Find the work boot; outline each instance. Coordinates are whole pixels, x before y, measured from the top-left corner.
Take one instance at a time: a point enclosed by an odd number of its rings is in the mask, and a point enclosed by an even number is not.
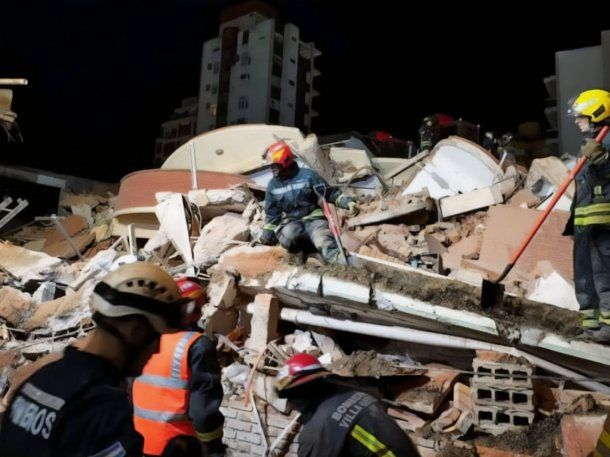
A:
[[[307,257],[306,262],[304,262],[308,265],[318,267],[322,267],[326,265],[326,262],[325,262],[323,257],[318,253],[310,253]]]
[[[582,333],[581,333],[574,338],[578,340],[593,342],[601,344],[610,344],[610,326],[602,324],[596,328],[582,329]]]

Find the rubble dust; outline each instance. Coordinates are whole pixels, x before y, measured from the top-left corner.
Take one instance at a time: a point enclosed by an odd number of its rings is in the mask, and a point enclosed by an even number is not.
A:
[[[557,451],[555,443],[555,438],[561,434],[560,425],[561,415],[554,415],[545,418],[535,423],[522,431],[509,431],[497,436],[481,438],[476,443],[484,446],[501,449],[531,455],[534,457],[560,457],[561,453]]]

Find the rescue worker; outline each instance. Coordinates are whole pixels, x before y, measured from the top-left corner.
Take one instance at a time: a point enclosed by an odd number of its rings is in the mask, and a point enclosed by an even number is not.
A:
[[[287,398],[292,406],[302,414],[301,420],[303,425],[299,435],[298,457],[370,457],[374,456],[393,457],[418,457],[419,453],[406,434],[386,412],[376,398],[364,392],[352,389],[334,382],[330,372],[324,369],[316,357],[305,353],[300,353],[289,358],[279,371],[275,381],[276,390],[281,398]]]
[[[432,128],[433,123],[431,117],[425,117],[422,121],[422,123],[418,131],[420,142],[420,146],[419,151],[422,152],[431,150],[433,146],[433,142],[434,134]]]
[[[11,386],[10,401],[4,415],[0,432],[0,457],[51,457],[92,456],[101,457],[142,456],[142,436],[134,430],[132,409],[124,383],[126,377],[138,375],[148,359],[158,348],[160,334],[170,331],[179,325],[181,318],[181,303],[179,290],[172,277],[159,267],[149,263],[140,262],[125,265],[108,274],[95,286],[92,299],[93,319],[97,327],[76,347],[67,347],[63,353],[52,354],[37,361],[23,381]]]
[[[201,308],[205,302],[205,292],[200,284],[189,278],[181,278],[176,281],[182,297],[188,300],[189,323],[190,330],[162,335],[159,352],[152,356],[133,385],[134,421],[136,429],[144,438],[144,454],[148,456],[181,457],[223,456],[225,448],[221,440],[224,418],[219,409],[223,396],[220,378],[221,371],[214,342],[197,330],[197,323],[201,315]]]
[[[333,203],[338,207],[349,210],[349,216],[357,215],[358,208],[355,200],[344,195],[337,189],[330,187],[314,170],[299,167],[289,146],[283,142],[277,142],[269,147],[265,154],[266,158],[272,165],[273,177],[268,185],[265,200],[266,222],[259,240],[262,244],[272,245],[278,241],[285,248],[291,251],[302,251],[303,241],[309,240],[327,263],[338,263],[340,255],[339,247],[334,239],[319,203],[320,196]]]
[[[599,131],[610,119],[610,93],[603,90],[588,90],[580,94],[571,105],[567,113],[575,117],[575,122],[585,139],[580,151],[589,159],[576,178],[576,192],[573,204],[573,213],[565,233],[574,235],[574,250],[573,255],[576,298],[579,304],[583,334],[579,337],[600,342],[610,342],[610,163],[607,150],[593,140]]]

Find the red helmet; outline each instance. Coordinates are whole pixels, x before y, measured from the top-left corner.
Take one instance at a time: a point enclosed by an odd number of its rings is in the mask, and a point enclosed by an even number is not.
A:
[[[188,324],[196,324],[201,317],[201,307],[205,304],[206,298],[205,290],[196,280],[186,277],[179,278],[175,280],[180,292],[181,297],[190,300],[186,306],[186,315],[188,315]]]
[[[316,379],[332,374],[322,366],[317,358],[312,355],[305,353],[298,353],[288,359],[279,371],[275,379],[275,388],[280,392],[308,383]]]
[[[294,156],[292,151],[288,145],[284,142],[280,141],[273,144],[267,149],[266,154],[266,159],[273,164],[277,164],[283,169],[287,168],[294,163]]]

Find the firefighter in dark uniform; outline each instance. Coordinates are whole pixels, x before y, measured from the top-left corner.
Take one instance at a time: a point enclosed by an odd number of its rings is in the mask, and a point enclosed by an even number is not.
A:
[[[160,335],[178,327],[182,319],[182,303],[179,290],[173,278],[158,266],[149,263],[140,262],[125,265],[110,273],[95,287],[92,300],[93,316],[96,327],[79,348],[69,347],[61,354],[52,354],[37,361],[32,374],[12,388],[11,400],[4,415],[0,432],[0,457],[80,457],[84,456],[103,457],[142,456],[143,440],[134,428],[132,408],[124,384],[126,377],[138,375],[149,357],[157,351]]]
[[[302,413],[303,426],[299,435],[298,457],[419,457],[419,453],[406,434],[386,412],[376,398],[366,393],[333,383],[329,372],[323,368],[316,357],[302,352],[288,359],[277,375],[275,385],[280,397],[289,399],[292,406]]]
[[[610,122],[610,93],[604,90],[589,90],[582,93],[572,102],[568,113],[575,117],[575,122],[585,139],[580,151],[589,159],[576,178],[576,192],[573,204],[573,213],[566,232],[574,235],[574,250],[573,254],[576,297],[580,307],[581,322],[583,334],[579,337],[605,343],[610,342],[610,164],[607,148],[595,142],[594,138],[602,127]]]

